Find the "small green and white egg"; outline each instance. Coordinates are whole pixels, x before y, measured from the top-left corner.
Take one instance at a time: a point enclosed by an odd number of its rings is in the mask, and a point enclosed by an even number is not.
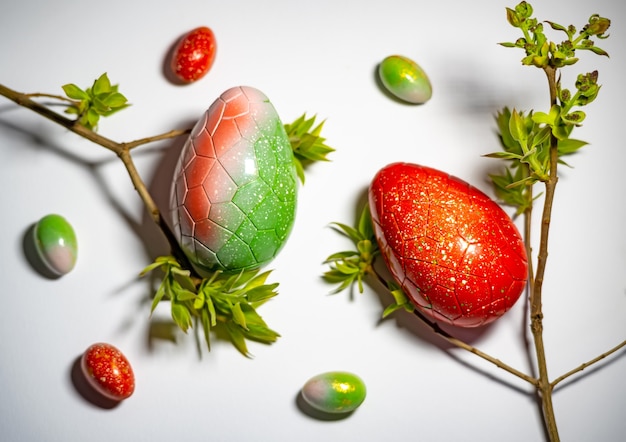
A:
[[[74,268],[77,258],[77,242],[75,233],[71,224],[63,217],[56,214],[49,214],[40,219],[35,225],[33,230],[35,247],[39,257],[48,270],[56,275],[61,276],[67,274]]]
[[[430,100],[432,96],[432,86],[428,77],[422,68],[414,61],[406,57],[398,55],[392,55],[387,57],[380,63],[378,71],[380,80],[385,88],[392,94],[398,98],[409,103],[416,104],[423,104]]]
[[[331,371],[314,376],[307,381],[302,388],[301,393],[305,402],[315,409],[327,413],[335,414],[352,412],[362,404],[366,396],[366,388],[364,382],[356,375],[348,372],[340,371]]]

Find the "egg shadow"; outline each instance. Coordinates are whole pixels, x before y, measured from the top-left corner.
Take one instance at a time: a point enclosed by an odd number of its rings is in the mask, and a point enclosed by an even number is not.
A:
[[[171,62],[174,56],[175,52],[177,46],[183,37],[184,35],[183,33],[174,40],[172,42],[168,48],[163,58],[161,68],[162,74],[167,81],[174,85],[181,86],[185,86],[191,84],[181,81],[175,74],[171,66]]]
[[[81,368],[81,356],[78,356],[73,362],[70,369],[70,380],[76,392],[87,402],[95,407],[107,410],[113,409],[119,406],[120,402],[103,396],[90,384]]]
[[[26,260],[34,271],[44,278],[52,280],[57,280],[62,276],[55,273],[50,270],[41,257],[37,249],[35,234],[36,223],[32,223],[24,232],[22,238],[22,250]]]
[[[171,217],[170,202],[173,181],[178,161],[187,139],[185,135],[170,140],[166,146],[159,151],[160,158],[157,162],[151,177],[146,183],[148,190],[161,214],[164,222],[172,235],[174,231]],[[193,326],[193,333],[186,334],[181,336],[182,332],[174,322],[168,319],[152,318],[148,323],[146,333],[146,346],[149,351],[155,351],[159,343],[177,343],[179,337],[192,337],[195,341],[196,352],[200,360],[207,347],[200,327]],[[142,240],[151,259],[172,253],[171,247],[167,242],[163,233],[155,224],[153,220],[145,210],[144,215],[138,230],[142,232]],[[143,302],[152,302],[157,284],[159,284],[162,276],[159,272],[149,274],[148,290]],[[219,326],[212,328],[212,339],[229,342],[230,338],[223,328]],[[178,127],[193,127],[197,120],[181,122]]]
[[[302,391],[300,390],[294,399],[296,407],[304,414],[316,420],[321,421],[338,421],[346,419],[352,415],[356,410],[344,413],[332,413],[324,412],[313,407],[307,403],[302,394]]]

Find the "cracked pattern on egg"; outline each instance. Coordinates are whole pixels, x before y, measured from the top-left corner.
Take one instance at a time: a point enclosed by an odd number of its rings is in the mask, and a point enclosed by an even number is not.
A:
[[[414,305],[427,316],[435,320],[463,327],[474,327],[489,323],[501,316],[512,307],[525,289],[528,271],[527,257],[523,240],[512,220],[500,206],[478,189],[455,177],[428,167],[407,163],[393,163],[378,172],[369,189],[369,202],[375,233],[383,256],[394,278],[401,286]]]
[[[292,228],[296,212],[297,182],[292,150],[283,125],[274,107],[263,93],[255,88],[241,86],[228,89],[213,103],[193,129],[182,150],[174,177],[170,201],[174,230],[181,246],[194,265],[201,270],[209,271],[218,270],[233,272],[261,267],[274,259],[284,244]]]

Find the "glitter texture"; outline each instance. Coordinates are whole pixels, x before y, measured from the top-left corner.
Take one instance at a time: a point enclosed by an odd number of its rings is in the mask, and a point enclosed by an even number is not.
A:
[[[224,92],[210,107],[193,129],[181,153],[174,177],[170,203],[175,232],[185,253],[198,268],[205,271],[220,270],[232,272],[260,267],[273,259],[283,246],[292,228],[295,217],[297,192],[297,181],[291,146],[283,126],[273,106],[262,92],[250,87],[235,87]]]
[[[133,371],[126,357],[122,354],[120,350],[109,344],[103,343],[99,343],[91,346],[85,351],[81,359],[81,366],[83,373],[91,385],[101,394],[110,399],[118,401],[128,398],[133,394],[135,387],[135,379]]]
[[[415,164],[395,163],[384,168],[376,175],[369,189],[369,203],[376,236],[383,255],[393,276],[420,311],[433,319],[464,327],[475,327],[491,322],[509,310],[525,289],[527,278],[527,259],[523,240],[509,216],[489,197],[466,182],[437,170]]]
[[[418,104],[423,104],[432,98],[432,87],[429,78],[419,65],[409,58],[397,55],[387,56],[380,64],[378,71],[381,82],[387,90],[397,97],[409,103]]]
[[[361,405],[366,396],[366,387],[362,380],[357,376],[351,373],[339,371],[334,371],[317,375],[307,381],[301,391],[303,399],[311,406],[316,409],[328,413],[347,413],[353,411]]]

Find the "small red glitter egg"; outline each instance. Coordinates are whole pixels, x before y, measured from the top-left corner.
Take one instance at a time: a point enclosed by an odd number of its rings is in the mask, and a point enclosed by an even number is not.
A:
[[[90,346],[84,353],[81,359],[81,368],[86,378],[92,387],[102,395],[108,398],[117,401],[121,401],[129,397],[133,394],[135,387],[135,380],[134,373],[130,364],[122,352],[112,345],[105,343],[98,343]]]
[[[170,62],[170,66],[173,73],[179,80],[185,83],[189,83],[194,82],[205,76],[212,66],[216,55],[217,46],[215,37],[213,31],[206,26],[202,26],[190,31],[181,38],[174,49],[172,58]]]

